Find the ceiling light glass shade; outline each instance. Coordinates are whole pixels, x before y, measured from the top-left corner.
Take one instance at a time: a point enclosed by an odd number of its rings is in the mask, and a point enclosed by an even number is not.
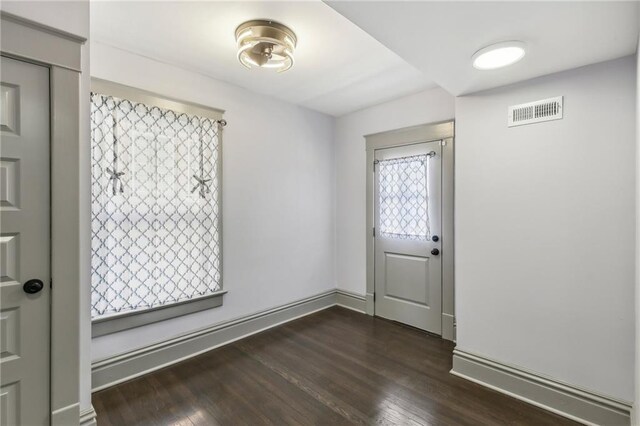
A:
[[[504,67],[515,63],[521,60],[525,55],[525,44],[518,41],[507,41],[488,46],[476,52],[472,57],[474,68],[481,70],[489,70]]]
[[[275,69],[279,72],[283,72],[291,68],[294,63],[294,51],[297,43],[297,39],[295,34],[292,30],[285,26],[276,22],[265,20],[253,20],[241,24],[236,30],[236,38],[238,50],[238,59],[245,67],[249,68],[258,67]]]

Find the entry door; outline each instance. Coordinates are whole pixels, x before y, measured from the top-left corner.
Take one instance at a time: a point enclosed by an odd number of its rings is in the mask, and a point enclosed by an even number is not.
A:
[[[375,237],[375,315],[398,321],[437,334],[442,333],[441,316],[442,269],[441,262],[441,141],[375,150],[375,187],[374,191]]]
[[[44,425],[50,422],[49,374],[50,358],[50,226],[49,105],[49,71],[45,67],[1,57],[0,132],[0,393],[0,425]]]

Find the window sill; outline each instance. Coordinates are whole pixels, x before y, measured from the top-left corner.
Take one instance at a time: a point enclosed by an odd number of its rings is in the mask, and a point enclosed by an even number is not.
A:
[[[223,296],[227,291],[219,291],[209,295],[184,301],[169,305],[157,307],[140,311],[134,311],[95,320],[92,321],[92,337],[94,338],[145,325],[193,313],[217,307],[222,306],[223,302]]]

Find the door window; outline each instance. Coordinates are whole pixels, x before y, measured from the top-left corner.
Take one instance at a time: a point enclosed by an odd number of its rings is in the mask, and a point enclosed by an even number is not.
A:
[[[428,213],[428,176],[429,158],[427,154],[382,160],[378,162],[379,182],[380,235],[389,238],[424,240],[430,240],[430,231]]]

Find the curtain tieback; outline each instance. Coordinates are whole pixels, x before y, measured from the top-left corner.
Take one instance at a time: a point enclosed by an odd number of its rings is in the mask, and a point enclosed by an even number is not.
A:
[[[198,182],[197,183],[193,188],[191,192],[193,194],[196,190],[200,189],[199,194],[201,198],[205,198],[205,194],[207,194],[211,192],[210,188],[209,183],[212,179],[205,179],[202,177],[198,177],[197,175],[193,175],[194,179]]]
[[[121,177],[126,173],[122,172],[112,171],[111,169],[107,168],[106,170],[110,177],[109,180],[113,182],[112,191],[113,191],[113,195],[116,195],[118,191],[118,183],[119,185],[119,192],[122,193],[124,192],[124,185],[121,179]]]

